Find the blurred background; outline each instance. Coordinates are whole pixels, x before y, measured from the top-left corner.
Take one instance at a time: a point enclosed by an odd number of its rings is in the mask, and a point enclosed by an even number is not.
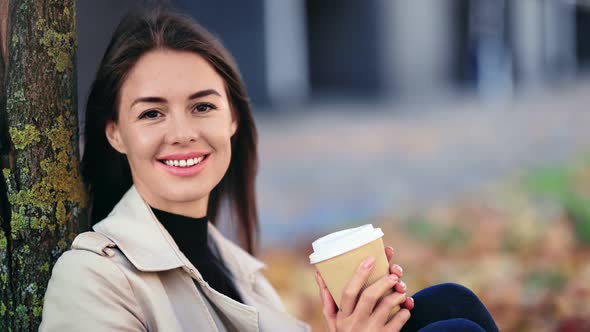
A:
[[[488,307],[502,331],[590,331],[590,129],[590,114],[586,109],[590,102],[590,1],[560,0],[286,0],[214,1],[178,0],[169,2],[189,14],[220,38],[237,60],[254,107],[260,142],[260,170],[257,184],[261,231],[260,256],[268,263],[267,276],[279,291],[289,311],[321,332],[324,328],[318,292],[308,258],[313,240],[330,232],[369,223],[384,229],[385,242],[396,249],[394,261],[403,266],[410,293],[439,282],[458,282],[472,289]],[[104,1],[78,1],[78,65],[80,121],[84,121],[83,109],[89,86],[115,25],[126,11],[143,1],[112,0]],[[219,225],[231,238],[231,223]]]

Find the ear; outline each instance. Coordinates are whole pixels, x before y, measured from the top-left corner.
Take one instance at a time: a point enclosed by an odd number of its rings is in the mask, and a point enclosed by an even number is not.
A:
[[[125,146],[121,138],[119,127],[115,121],[109,120],[105,127],[105,132],[107,139],[112,147],[120,153],[125,154],[126,152]]]
[[[231,121],[230,128],[231,136],[229,137],[233,137],[237,130],[238,126],[238,115],[232,106],[231,113]]]

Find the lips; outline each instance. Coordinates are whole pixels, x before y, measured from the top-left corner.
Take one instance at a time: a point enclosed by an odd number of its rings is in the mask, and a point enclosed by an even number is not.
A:
[[[198,164],[203,161],[206,157],[207,155],[204,156],[187,159],[174,160],[170,159],[166,160],[161,160],[159,161],[169,166],[180,167],[190,167],[194,165]]]
[[[178,176],[190,176],[194,175],[198,173],[204,168],[207,163],[209,159],[209,154],[198,157],[186,159],[169,159],[157,160],[160,162],[156,163],[159,165],[170,174]],[[195,164],[194,160],[199,160]],[[169,156],[166,157],[169,158]]]

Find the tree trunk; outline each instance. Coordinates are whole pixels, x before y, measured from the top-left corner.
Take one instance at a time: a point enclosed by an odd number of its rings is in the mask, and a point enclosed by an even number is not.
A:
[[[78,168],[79,162],[75,55],[76,51],[75,8],[74,0],[8,0],[0,0],[0,10],[7,10],[8,16],[6,34],[2,40],[6,47],[4,71],[0,65],[0,75],[4,75],[0,84],[0,148],[2,167],[0,178],[0,280],[0,331],[37,331],[41,318],[43,298],[53,265],[61,253],[68,248],[76,233],[80,231],[78,221],[84,209],[85,199]]]

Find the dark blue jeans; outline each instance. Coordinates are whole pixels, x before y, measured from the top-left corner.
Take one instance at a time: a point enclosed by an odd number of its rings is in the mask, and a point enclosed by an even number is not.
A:
[[[467,331],[490,332],[497,332],[498,329],[493,319],[485,307],[476,295],[469,289],[457,284],[449,283],[445,283],[426,288],[413,295],[415,305],[411,312],[411,317],[402,329],[402,332],[411,332],[415,331],[426,332],[440,332],[451,331],[460,332]]]

